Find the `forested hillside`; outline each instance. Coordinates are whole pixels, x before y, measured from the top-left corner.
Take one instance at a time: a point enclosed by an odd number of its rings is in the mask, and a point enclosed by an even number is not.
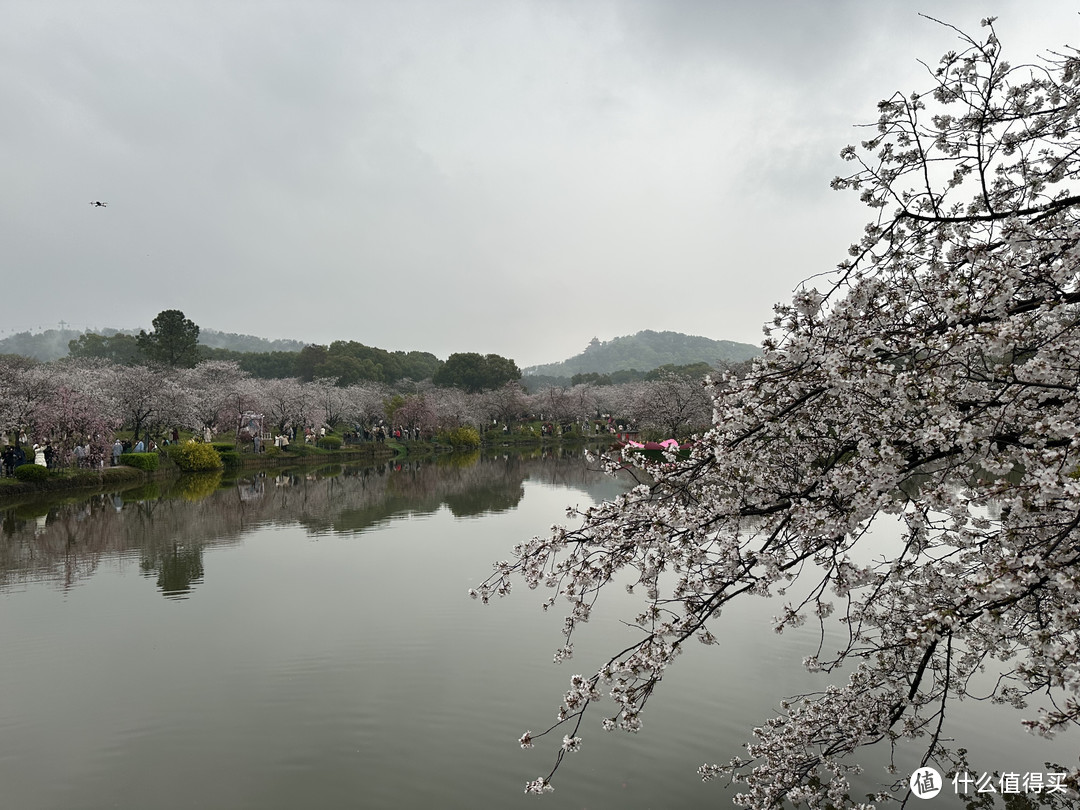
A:
[[[138,330],[106,328],[88,332],[71,329],[51,329],[40,332],[20,332],[0,340],[0,354],[10,354],[19,355],[47,362],[69,356],[69,343],[74,340],[85,340],[84,335],[99,335],[106,338],[111,338],[117,335],[133,337],[138,334]],[[232,352],[253,353],[286,352],[299,352],[307,343],[295,340],[274,340],[248,335],[223,332],[202,328],[199,335],[199,344],[210,349],[221,349]]]
[[[197,355],[200,360],[234,360],[245,373],[264,379],[297,377],[303,380],[328,377],[345,386],[363,380],[390,382],[405,378],[415,380],[431,379],[444,362],[429,352],[390,351],[352,341],[334,341],[327,346],[313,345],[293,340],[276,340],[199,328]],[[646,379],[649,373],[662,367],[683,369],[702,364],[712,367],[743,362],[759,354],[757,346],[667,331],[661,332],[646,330],[631,336],[618,337],[604,343],[594,338],[582,354],[564,361],[525,369],[523,382],[529,390],[568,386],[578,381],[607,384]],[[137,331],[110,328],[84,332],[70,329],[51,329],[39,333],[21,332],[0,340],[0,354],[22,355],[47,363],[67,356],[103,359],[125,365],[146,362],[138,346]]]
[[[39,333],[23,332],[13,334],[0,341],[0,354],[18,355],[35,359],[43,362],[47,362],[68,356],[68,342],[79,338],[83,334],[81,330],[59,329],[50,329]]]
[[[299,352],[308,344],[302,341],[283,339],[272,340],[251,335],[230,333],[204,328],[200,331],[199,344],[209,348],[224,349],[235,352]]]
[[[719,363],[737,363],[751,359],[761,353],[759,348],[749,344],[718,340],[668,331],[660,332],[646,330],[631,336],[618,337],[606,342],[594,338],[582,353],[565,361],[525,368],[524,375],[543,375],[557,377],[569,377],[575,374],[592,373],[609,374],[613,372],[634,369],[645,372],[666,365],[683,366],[702,362],[712,365]]]

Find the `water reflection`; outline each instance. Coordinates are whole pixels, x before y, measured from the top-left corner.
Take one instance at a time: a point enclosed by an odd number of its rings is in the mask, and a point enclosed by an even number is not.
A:
[[[514,740],[548,716],[573,671],[587,671],[635,637],[620,619],[638,612],[637,599],[619,588],[607,592],[582,633],[574,670],[550,664],[552,649],[561,643],[562,612],[540,610],[543,595],[520,587],[496,608],[483,608],[465,594],[509,545],[560,519],[565,504],[611,497],[627,485],[586,469],[579,458],[553,454],[505,455],[257,474],[192,486],[158,485],[98,496],[0,507],[0,682],[17,700],[0,701],[0,774],[5,806],[63,810],[74,807],[226,807],[238,810],[293,810],[297,807],[537,807],[521,786],[551,766],[546,751],[522,752]],[[799,662],[820,643],[812,628],[785,634],[781,645],[768,645],[775,603],[760,599],[724,611],[722,648],[691,645],[649,707],[646,736],[601,734],[598,719],[585,732],[589,752],[565,766],[558,791],[541,802],[548,810],[730,806],[730,792],[694,776],[698,764],[737,756],[752,727],[777,714],[775,698],[825,686],[825,675],[809,677]],[[1037,742],[1018,744],[975,700],[958,707],[956,725],[982,768],[1038,770],[1040,762],[1065,759]],[[868,791],[893,780],[882,770],[887,748],[863,778]]]
[[[580,490],[598,498],[608,497],[624,485],[586,468],[578,454],[564,454],[556,450],[532,454],[457,455],[428,460],[399,460],[376,466],[336,466],[255,473],[223,483],[220,473],[185,477],[173,482],[153,482],[120,492],[61,502],[29,502],[3,509],[0,524],[0,590],[31,581],[52,581],[67,589],[95,572],[104,558],[137,557],[142,574],[155,579],[160,592],[169,597],[187,597],[204,578],[203,548],[237,543],[244,533],[265,525],[301,525],[312,537],[328,534],[361,534],[397,519],[423,518],[444,508],[460,519],[514,510],[525,496],[524,482],[529,479]]]
[[[192,589],[193,585],[202,581],[203,573],[203,547],[199,545],[188,547],[174,545],[171,549],[157,555],[144,557],[140,562],[140,568],[145,575],[157,574],[157,586],[167,598],[184,598]]]

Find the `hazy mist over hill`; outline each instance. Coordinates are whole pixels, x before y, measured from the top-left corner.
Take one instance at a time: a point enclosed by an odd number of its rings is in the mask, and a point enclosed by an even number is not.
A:
[[[110,336],[117,334],[137,335],[140,329],[119,329],[110,327],[90,330],[50,329],[39,332],[20,332],[0,340],[0,354],[15,354],[47,362],[69,356],[69,342],[89,332]],[[271,340],[255,336],[223,332],[200,327],[199,344],[211,348],[220,348],[240,352],[262,352],[279,351],[298,352],[309,343],[295,340]]]
[[[645,330],[630,336],[617,337],[605,343],[594,338],[581,354],[563,361],[535,366],[523,369],[525,375],[547,375],[561,377],[593,372],[605,374],[632,369],[647,371],[666,365],[686,365],[703,362],[709,364],[742,362],[760,354],[760,348],[749,344],[683,334],[678,332]]]

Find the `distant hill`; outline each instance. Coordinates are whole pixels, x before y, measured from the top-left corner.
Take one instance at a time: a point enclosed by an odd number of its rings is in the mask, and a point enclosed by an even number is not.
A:
[[[38,333],[26,332],[17,333],[0,340],[0,354],[13,354],[48,362],[69,356],[68,345],[70,341],[79,339],[87,330],[50,329]],[[300,352],[308,343],[294,340],[271,340],[254,336],[222,332],[212,329],[200,328],[199,343],[209,348],[224,349],[239,352]],[[105,328],[92,330],[99,334],[110,336],[117,334],[137,335],[139,330]]]
[[[47,362],[68,356],[68,342],[77,339],[83,334],[83,330],[57,329],[50,329],[39,333],[23,332],[17,333],[0,340],[0,354],[19,355]]]
[[[565,361],[529,367],[522,371],[527,376],[570,377],[575,374],[596,373],[607,374],[630,369],[649,371],[665,365],[679,366],[702,362],[710,364],[743,362],[760,354],[760,348],[749,344],[720,340],[668,331],[660,332],[646,330],[631,336],[618,337],[606,342],[594,338],[582,353]]]
[[[302,341],[283,339],[274,340],[243,334],[227,333],[200,327],[199,344],[212,348],[217,348],[240,352],[269,352],[273,351],[298,352],[309,344]]]

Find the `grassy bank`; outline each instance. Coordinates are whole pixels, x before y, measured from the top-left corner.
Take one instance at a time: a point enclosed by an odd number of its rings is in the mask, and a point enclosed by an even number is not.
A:
[[[48,470],[47,477],[32,481],[24,481],[17,478],[0,478],[0,503],[36,497],[58,492],[113,491],[161,479],[178,477],[181,472],[174,462],[163,452],[158,468],[151,472],[124,465],[99,469],[85,469],[67,468]],[[285,451],[270,447],[264,453],[238,452],[222,453],[225,466],[229,470],[259,469],[331,462],[363,462],[391,458],[397,453],[405,453],[405,447],[395,448],[373,443],[368,445],[349,446],[334,450],[305,445],[292,445]]]
[[[252,452],[250,446],[237,449],[218,448],[228,474],[235,475],[239,470],[275,468],[326,463],[375,462],[399,456],[427,456],[455,452],[454,446],[434,441],[398,441],[390,439],[384,442],[369,442],[332,449],[305,443],[292,443],[286,451],[272,446],[259,453]],[[45,479],[25,481],[14,478],[0,478],[0,504],[43,497],[53,493],[78,492],[113,492],[163,479],[175,478],[182,473],[167,454],[161,453],[159,469],[147,471],[124,465],[99,469],[76,469],[72,468],[49,470]],[[505,434],[491,430],[483,436],[482,447],[489,449],[504,447],[521,448],[595,444],[595,437],[570,434],[560,436],[516,431]]]
[[[0,478],[0,501],[24,497],[37,494],[75,490],[90,490],[118,488],[147,480],[155,475],[131,467],[119,466],[95,470],[91,469],[62,469],[49,471],[48,477],[37,481],[22,481],[15,478]]]
[[[271,446],[256,455],[249,446],[236,452],[228,458],[236,462],[236,466],[258,468],[284,466],[297,463],[311,463],[325,461],[358,461],[384,459],[393,457],[397,451],[387,443],[368,443],[357,445],[346,445],[338,449],[328,449],[309,444],[293,442],[286,450]]]

